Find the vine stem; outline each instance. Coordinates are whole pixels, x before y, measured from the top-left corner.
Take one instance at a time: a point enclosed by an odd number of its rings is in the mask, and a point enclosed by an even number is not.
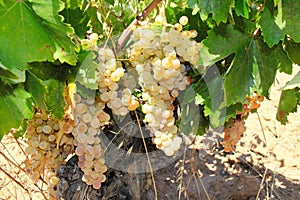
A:
[[[28,189],[26,188],[18,181],[7,172],[0,166],[0,170],[6,175],[13,181],[28,193],[30,193]]]
[[[123,32],[119,38],[117,42],[116,47],[117,52],[119,52],[121,50],[125,43],[128,39],[132,32],[132,28],[137,25],[139,21],[143,21],[149,14],[162,0],[154,0],[137,16],[131,23]]]
[[[147,146],[145,140],[143,132],[141,126],[136,110],[133,112],[135,113],[135,117],[136,117],[138,125],[142,138],[143,144],[145,148],[147,158],[149,167],[150,168],[150,172],[153,184],[153,188],[155,195],[155,200],[158,200],[158,195],[155,181],[153,169],[151,163],[151,161],[149,155]]]

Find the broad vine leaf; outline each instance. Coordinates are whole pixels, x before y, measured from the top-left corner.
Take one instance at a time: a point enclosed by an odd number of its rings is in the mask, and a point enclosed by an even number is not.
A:
[[[213,67],[208,68],[205,74],[202,79],[197,82],[194,86],[195,91],[197,95],[196,94],[195,101],[199,104],[204,105],[204,115],[209,117],[212,127],[217,128],[222,125],[224,124],[226,117],[226,108],[223,104],[224,100],[224,91],[223,78],[219,72],[217,67],[213,66]]]
[[[0,63],[0,79],[2,79],[4,81],[11,81],[13,79],[18,79],[18,78],[15,74],[8,70],[5,66]]]
[[[197,14],[200,10],[199,5],[199,0],[188,0],[188,8],[192,8],[193,10],[192,11],[192,15],[193,15]]]
[[[65,105],[65,82],[63,82],[53,79],[49,79],[51,80],[44,81],[44,82],[47,87],[48,93],[46,97],[47,104],[48,110],[52,112],[52,113],[57,119],[61,119],[63,116]]]
[[[203,42],[204,45],[201,52],[200,52],[198,64],[201,65],[211,65],[223,59],[232,54],[234,54],[234,58],[226,74],[224,84],[226,106],[244,101],[245,97],[251,93],[253,89],[261,90],[262,94],[268,96],[268,91],[275,78],[276,70],[279,69],[286,72],[290,72],[292,64],[287,55],[282,48],[280,44],[270,49],[265,43],[258,38],[256,39],[251,37],[251,36],[234,29],[232,25],[228,25],[225,27],[219,26],[221,27],[209,31],[208,36]]]
[[[56,66],[51,63],[31,63],[28,67],[28,73],[32,76],[28,76],[29,80],[25,83],[27,91],[31,93],[36,104],[38,106],[46,107],[46,110],[51,111],[54,116],[59,119],[63,116],[66,103],[65,101],[66,89],[66,85],[68,74],[70,70],[67,66]],[[40,93],[40,95],[37,94]]]
[[[77,8],[81,8],[83,5],[83,1],[81,0],[62,0],[63,4],[64,3],[66,8],[76,9]]]
[[[297,0],[293,0],[289,1],[282,1],[274,2],[276,6],[275,8],[273,2],[267,1],[264,9],[261,14],[261,18],[259,24],[261,26],[264,39],[270,47],[277,43],[281,40],[283,40],[285,35],[289,35],[296,42],[300,42],[300,37],[299,33],[300,31],[300,27],[296,25],[300,19],[300,15],[299,11],[300,7],[300,2]]]
[[[278,5],[278,8],[274,8],[274,6],[272,2],[271,1],[267,1],[267,3],[264,9],[261,13],[261,17],[259,23],[260,27],[261,25],[262,35],[264,36],[264,40],[268,45],[270,47],[275,46],[273,45],[278,44],[279,41],[284,39],[284,35],[283,30],[286,24],[287,23],[283,20],[282,11],[282,7]]]
[[[285,89],[283,90],[293,89],[297,87],[300,88],[300,70],[291,80],[287,82],[285,86],[282,88],[281,89],[281,90]]]
[[[231,25],[226,25],[228,26],[221,26],[218,28],[210,30],[207,37],[203,42],[203,47],[199,55],[198,65],[203,66],[209,66],[225,58],[230,55],[239,51],[240,50],[244,50],[250,42],[251,38],[250,36],[242,33],[237,30]]]
[[[28,118],[28,119],[32,117],[33,113],[32,108],[30,101],[30,94],[25,91],[22,87],[21,85],[6,85],[2,82],[0,82],[0,140],[2,139],[3,135],[8,133],[9,132],[11,128],[18,128],[21,124],[23,119]]]
[[[59,13],[64,16],[65,20],[65,22],[69,24],[74,28],[77,37],[84,39],[86,33],[89,29],[90,28],[88,24],[89,22],[89,18],[87,14],[84,10],[82,10],[79,8],[68,8]]]
[[[299,65],[300,65],[300,45],[299,43],[295,43],[294,41],[290,39],[286,39],[284,42],[285,51],[286,51],[290,59],[295,63]]]
[[[46,86],[41,79],[38,78],[33,74],[29,71],[26,74],[26,82],[24,83],[25,87],[25,88],[32,96],[34,102],[37,107],[41,109],[46,110],[48,109],[46,104],[46,100],[47,90]]]
[[[246,95],[250,94],[250,90],[254,85],[254,83],[252,73],[252,65],[255,61],[252,55],[248,55],[251,50],[252,45],[245,49],[240,49],[236,53],[234,60],[233,60],[229,69],[226,75],[224,84],[225,88],[225,95],[226,105],[236,104],[234,103],[242,102],[246,96]]]
[[[287,117],[290,114],[288,113],[296,112],[297,110],[297,104],[299,104],[300,98],[299,88],[293,88],[295,89],[291,89],[282,91],[280,99],[279,106],[277,112],[276,119],[282,123],[282,124],[286,124],[288,120]]]
[[[237,16],[241,16],[248,19],[249,17],[249,7],[247,1],[248,0],[236,0],[235,3],[235,11],[237,15]]]
[[[96,58],[96,54],[94,52],[90,51],[88,52],[82,53],[79,57],[79,66],[80,64],[79,70],[77,74],[76,79],[79,83],[89,89],[95,90],[98,89],[98,81],[96,76],[96,72],[97,64],[94,60]]]
[[[286,23],[284,30],[284,33],[287,35],[291,36],[296,43],[300,42],[300,33],[299,35],[300,30],[300,26],[298,25],[300,20],[300,11],[299,13],[300,7],[300,1],[298,0],[293,0],[285,1],[283,0],[282,3],[282,17],[283,19]],[[280,0],[278,3],[278,8],[279,6],[279,4]]]
[[[57,13],[63,9],[63,6],[59,0],[52,0],[46,1],[42,0],[20,1],[7,0],[0,4],[0,57],[2,64],[14,73],[14,70],[24,70],[26,67],[26,63],[36,61],[53,61],[57,59],[61,62],[66,62],[72,65],[75,65],[77,59],[74,50],[75,47],[68,35],[75,33],[72,28],[62,22],[63,18]]]
[[[192,134],[195,135],[201,135],[205,134],[207,129],[208,129],[209,123],[209,122],[206,116],[204,116],[203,110],[203,106],[201,105],[196,105],[195,102],[195,93],[193,88],[189,87],[184,93],[184,96],[179,96],[180,105],[181,109],[180,116],[178,124],[179,130],[186,135]]]
[[[283,50],[281,45],[277,45],[270,49],[262,40],[253,40],[251,47],[251,51],[249,56],[254,56],[254,63],[252,63],[253,69],[253,73],[256,86],[257,90],[261,89],[261,94],[267,97],[269,93],[269,89],[274,82],[277,69],[280,69],[280,71],[284,71],[287,73],[291,72],[292,68],[292,63],[285,52]]]
[[[212,19],[216,21],[217,24],[219,24],[222,22],[226,22],[230,11],[231,1],[232,0],[201,0],[200,3],[199,8],[200,6],[200,15],[202,20],[204,20],[208,19],[209,14],[212,14]]]
[[[238,51],[225,78],[225,82],[226,104],[229,105],[244,101],[246,95],[250,95],[252,92],[252,90],[256,90],[265,96],[269,96],[269,89],[271,85],[274,81],[277,69],[291,69],[292,63],[289,59],[286,53],[282,49],[281,45],[276,46],[271,49],[262,41],[253,39],[249,44],[248,48],[244,50]]]

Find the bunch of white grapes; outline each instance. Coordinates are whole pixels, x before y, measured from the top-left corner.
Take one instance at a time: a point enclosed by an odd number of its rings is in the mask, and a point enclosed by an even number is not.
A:
[[[191,40],[192,36],[195,37],[195,34],[188,31],[182,31],[182,25],[187,24],[186,17],[180,19],[181,24],[177,24],[166,30],[168,28],[158,29],[154,29],[149,25],[144,25],[133,30],[132,41],[133,43],[128,52],[128,56],[132,64],[135,68],[138,74],[138,82],[142,90],[142,99],[144,102],[142,106],[142,111],[145,115],[144,119],[154,137],[153,141],[159,149],[163,150],[167,156],[172,156],[175,152],[179,150],[182,140],[178,135],[178,129],[175,124],[175,119],[173,115],[174,108],[173,103],[180,91],[186,90],[186,86],[190,84],[190,78],[186,76],[185,67],[184,62],[188,62],[195,67],[198,59],[199,52],[201,47],[199,43]]]
[[[121,63],[117,60],[114,53],[111,49],[107,48],[99,48],[98,53],[98,59],[99,63],[97,68],[98,78],[98,86],[100,94],[100,100],[104,103],[111,109],[114,114],[119,115],[125,116],[130,110],[134,110],[138,107],[139,103],[136,98],[132,94],[131,88],[135,87],[136,83],[134,78],[130,75],[124,74],[124,70]],[[123,76],[124,78],[122,82],[126,86],[123,87],[118,83]]]
[[[26,131],[28,138],[27,142],[28,146],[25,148],[25,152],[28,156],[28,160],[26,160],[26,165],[27,171],[33,180],[37,182],[40,178],[46,181],[49,185],[48,189],[51,195],[55,196],[56,191],[54,191],[58,183],[58,179],[55,175],[55,173],[58,168],[64,161],[68,155],[74,151],[74,145],[73,138],[71,134],[70,127],[65,133],[67,127],[62,125],[64,124],[55,119],[49,114],[44,111],[36,111],[33,117],[29,122]]]
[[[110,120],[110,115],[104,112],[105,105],[100,101],[94,97],[88,99],[84,98],[76,93],[74,99],[76,104],[74,111],[74,116],[75,128],[72,133],[74,137],[74,143],[76,146],[75,152],[79,160],[78,165],[84,173],[83,180],[85,182],[89,185],[93,185],[93,188],[98,189],[101,187],[101,183],[105,181],[107,177],[103,174],[108,170],[104,160],[104,153],[100,143],[100,139],[99,135],[101,131],[100,127],[107,124]]]

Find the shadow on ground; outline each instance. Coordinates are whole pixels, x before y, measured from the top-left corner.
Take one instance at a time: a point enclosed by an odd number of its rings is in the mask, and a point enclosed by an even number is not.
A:
[[[299,180],[291,180],[273,171],[267,169],[262,165],[253,165],[251,154],[244,154],[224,153],[220,144],[220,133],[212,133],[200,138],[200,143],[206,145],[206,148],[194,149],[181,149],[182,154],[175,160],[167,166],[154,172],[154,176],[157,193],[157,198],[165,200],[184,199],[198,200],[201,199],[221,200],[264,199],[299,199],[300,195],[300,187]],[[112,169],[107,172],[107,180],[99,190],[95,190],[81,181],[82,173],[77,166],[77,159],[75,155],[67,163],[60,168],[59,172],[60,182],[58,187],[61,198],[66,200],[101,199],[124,200],[143,199],[155,199],[155,192],[153,182],[150,173],[129,173]],[[137,157],[131,162],[125,163],[125,168],[137,169],[146,168],[149,166],[146,161]],[[113,162],[116,163],[122,163],[123,154],[116,157]],[[144,152],[143,148],[136,147],[134,151],[139,151]],[[258,154],[257,159],[264,159],[263,156]],[[152,160],[154,165],[162,161]],[[127,144],[134,146],[134,140]],[[125,138],[119,138],[120,141]],[[135,141],[141,143],[140,141]]]

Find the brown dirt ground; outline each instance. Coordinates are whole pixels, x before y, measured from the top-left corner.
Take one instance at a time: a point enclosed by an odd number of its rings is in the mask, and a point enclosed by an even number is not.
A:
[[[238,199],[300,199],[300,111],[290,114],[288,123],[285,127],[276,120],[276,111],[280,96],[279,90],[292,76],[284,74],[278,74],[276,82],[271,91],[271,100],[265,100],[261,105],[257,114],[251,114],[246,122],[247,130],[237,147],[235,153],[224,153],[220,145],[221,139],[219,132],[213,132],[197,138],[200,150],[187,150],[184,156],[167,167],[154,172],[158,198],[163,200],[172,199]],[[26,145],[21,138],[18,144],[11,134],[2,139],[0,146],[0,200],[13,199],[44,199],[41,191],[46,191],[46,186],[41,184],[35,185],[21,168],[25,166],[22,163],[26,158],[21,149]],[[99,192],[99,199],[156,199],[150,175],[146,174],[137,175],[113,171],[109,171],[108,181]],[[68,199],[88,199],[78,195],[74,195]],[[299,67],[295,69],[294,74],[299,71]]]

